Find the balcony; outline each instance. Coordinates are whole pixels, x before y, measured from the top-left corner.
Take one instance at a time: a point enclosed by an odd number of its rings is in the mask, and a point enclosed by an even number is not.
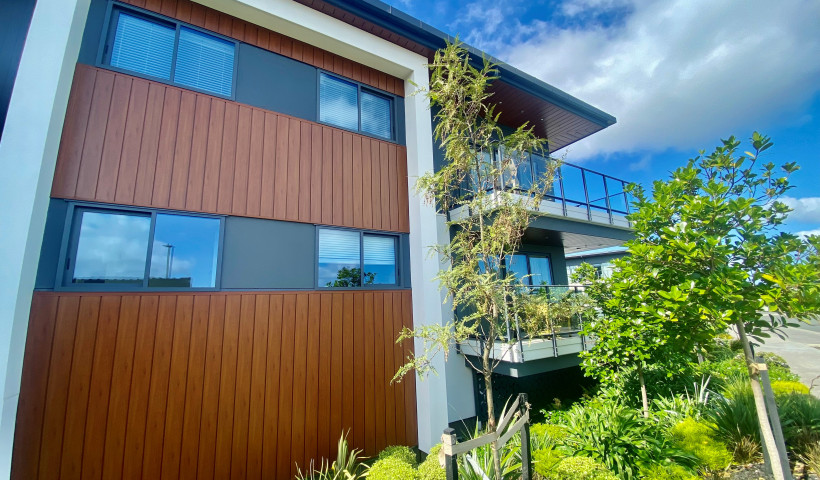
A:
[[[586,286],[561,285],[520,286],[528,292],[541,310],[536,312],[525,307],[516,309],[507,313],[505,324],[507,341],[497,341],[490,355],[491,359],[512,364],[541,361],[567,356],[572,356],[591,347],[595,340],[581,334],[584,323],[598,314],[584,292]],[[481,357],[481,345],[479,339],[468,339],[459,345],[462,354]]]
[[[532,209],[535,213],[585,221],[628,229],[632,226],[625,216],[629,213],[630,198],[624,188],[629,182],[569,163],[562,163],[555,176],[551,185],[547,186],[546,192],[539,205]],[[555,160],[540,155],[532,154],[529,161],[520,165],[514,178],[505,179],[504,185],[489,185],[485,187],[488,192],[502,190],[526,197],[535,179],[541,178],[547,170],[547,163]],[[469,214],[468,207],[464,206],[449,211],[451,220],[458,220],[464,218]]]

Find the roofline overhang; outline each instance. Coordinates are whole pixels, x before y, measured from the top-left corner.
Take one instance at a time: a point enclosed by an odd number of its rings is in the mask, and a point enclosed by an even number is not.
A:
[[[444,47],[449,42],[453,42],[455,38],[379,0],[323,0],[328,4],[343,10],[429,49],[436,50]],[[466,49],[470,52],[473,65],[480,68],[485,58],[498,65],[499,80],[515,88],[544,100],[604,128],[616,123],[615,117],[557,88],[499,60],[476,48],[466,45]]]

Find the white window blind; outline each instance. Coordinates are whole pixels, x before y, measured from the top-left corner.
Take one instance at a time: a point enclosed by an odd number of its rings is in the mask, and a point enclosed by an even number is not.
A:
[[[356,85],[345,81],[322,74],[320,77],[320,121],[351,130],[358,130],[358,90]]]
[[[396,246],[395,237],[375,235],[363,235],[363,244],[364,270],[365,276],[372,274],[374,284],[396,284]]]
[[[390,103],[389,99],[363,91],[361,101],[361,131],[368,133],[384,138],[390,138],[392,133]]]
[[[174,80],[177,83],[206,91],[228,96],[232,94],[235,44],[188,28],[182,27],[180,31]]]
[[[115,67],[134,71],[150,76],[166,79],[170,79],[175,35],[175,28],[166,25],[123,13],[119,13],[114,42],[111,53],[110,64]]]

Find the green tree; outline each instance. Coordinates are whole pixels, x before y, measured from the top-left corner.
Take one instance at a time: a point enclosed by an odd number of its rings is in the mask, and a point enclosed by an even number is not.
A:
[[[776,452],[772,430],[767,418],[756,365],[748,337],[765,338],[793,318],[806,319],[820,312],[820,237],[802,238],[778,231],[791,209],[778,200],[791,188],[788,177],[799,169],[795,162],[776,167],[773,163],[759,164],[759,155],[773,145],[769,138],[756,133],[751,138],[752,151],[738,156],[740,142],[731,136],[707,156],[703,153],[672,173],[670,180],[654,182],[651,196],[638,186],[629,186],[637,211],[630,216],[637,237],[626,244],[630,255],[616,262],[617,270],[609,280],[596,286],[603,315],[588,326],[587,333],[596,336],[596,344],[584,357],[585,372],[606,379],[628,367],[637,368],[639,376],[650,363],[669,366],[671,375],[694,357],[696,350],[733,325],[743,345],[764,441],[769,452]],[[642,384],[643,408],[647,410],[646,389]],[[779,460],[773,457],[773,470],[780,471]]]
[[[506,323],[508,307],[525,293],[516,288],[520,279],[504,274],[505,259],[517,250],[531,217],[530,211],[541,202],[543,186],[549,185],[558,162],[550,162],[548,171],[525,192],[517,182],[516,172],[533,151],[543,152],[546,140],[535,137],[530,126],[523,125],[510,132],[500,126],[495,108],[489,101],[488,87],[497,76],[496,67],[486,59],[480,69],[471,65],[468,52],[457,41],[436,53],[430,67],[430,87],[425,93],[434,112],[436,140],[442,148],[446,162],[438,171],[425,174],[417,181],[416,190],[442,214],[455,211],[460,213],[449,216],[450,242],[432,247],[442,261],[442,268],[436,278],[442,289],[446,291],[456,313],[455,320],[444,325],[429,325],[402,332],[398,341],[414,337],[422,339],[425,345],[424,351],[411,358],[396,374],[397,379],[414,369],[422,375],[432,370],[430,360],[437,354],[445,355],[453,345],[469,338],[477,339],[481,346],[476,358],[466,357],[470,365],[483,376],[486,387],[488,430],[495,431],[497,425],[494,413],[492,374],[499,362],[490,355],[497,343],[508,343]],[[495,471],[500,472],[498,449],[494,448]]]

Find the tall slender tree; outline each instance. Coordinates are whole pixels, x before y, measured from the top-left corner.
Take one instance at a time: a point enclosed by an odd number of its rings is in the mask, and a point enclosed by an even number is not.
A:
[[[485,59],[481,68],[472,66],[469,54],[457,41],[436,52],[430,67],[430,86],[426,93],[434,113],[435,138],[444,154],[445,161],[438,171],[427,173],[418,180],[416,189],[448,219],[450,242],[432,247],[441,260],[442,268],[436,278],[446,292],[455,312],[454,320],[444,325],[426,325],[402,332],[399,341],[414,337],[424,340],[425,349],[412,358],[397,372],[396,379],[414,369],[421,374],[431,371],[431,358],[439,354],[446,355],[455,344],[476,338],[481,348],[466,360],[483,378],[486,389],[488,431],[496,431],[492,376],[499,360],[492,356],[493,348],[509,343],[507,310],[524,294],[516,285],[521,280],[505,274],[505,260],[518,249],[532,212],[540,203],[546,186],[551,185],[557,162],[543,162],[544,172],[529,185],[520,185],[517,173],[530,165],[530,154],[543,154],[547,141],[534,135],[530,126],[522,125],[512,131],[501,127],[488,87],[497,77],[497,68]],[[495,447],[494,462],[496,476],[500,471],[500,457]]]

